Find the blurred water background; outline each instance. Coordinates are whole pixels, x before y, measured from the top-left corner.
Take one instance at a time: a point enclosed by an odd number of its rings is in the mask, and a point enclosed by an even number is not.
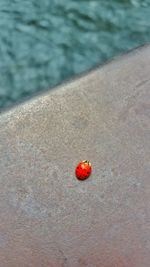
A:
[[[66,79],[91,68],[96,64],[101,63],[119,54],[150,41],[150,0],[21,0],[0,0],[0,109],[10,106],[23,98],[41,90],[47,89],[56,85]]]

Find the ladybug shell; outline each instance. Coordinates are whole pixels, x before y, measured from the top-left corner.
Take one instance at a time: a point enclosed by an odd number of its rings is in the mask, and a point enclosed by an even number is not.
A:
[[[92,164],[88,161],[86,160],[81,162],[77,165],[76,170],[76,176],[79,180],[83,180],[87,179],[90,175],[92,170],[91,165]]]

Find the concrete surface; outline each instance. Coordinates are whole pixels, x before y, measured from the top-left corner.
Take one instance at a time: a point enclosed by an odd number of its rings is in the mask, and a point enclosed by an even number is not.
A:
[[[59,87],[55,90],[48,92],[14,108],[0,115],[0,267],[90,267],[150,267],[150,261],[150,45],[132,52]],[[93,167],[92,177],[82,183],[75,178],[74,172],[76,164],[83,159],[91,160]]]

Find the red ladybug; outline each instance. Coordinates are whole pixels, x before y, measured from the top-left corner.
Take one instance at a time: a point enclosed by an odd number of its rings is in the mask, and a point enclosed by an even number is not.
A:
[[[90,175],[92,170],[91,163],[89,161],[85,160],[81,162],[77,165],[75,173],[76,173],[76,177],[80,180],[84,180],[88,178]]]

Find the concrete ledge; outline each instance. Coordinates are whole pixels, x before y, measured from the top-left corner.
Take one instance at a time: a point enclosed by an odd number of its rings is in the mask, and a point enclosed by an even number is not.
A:
[[[16,107],[0,116],[0,267],[27,267],[31,266],[42,267],[66,266],[75,267],[85,266],[90,267],[150,267],[150,261],[150,45],[126,55],[72,81]],[[76,164],[83,159],[91,160],[93,167],[92,177],[81,183],[75,178],[74,171]]]

